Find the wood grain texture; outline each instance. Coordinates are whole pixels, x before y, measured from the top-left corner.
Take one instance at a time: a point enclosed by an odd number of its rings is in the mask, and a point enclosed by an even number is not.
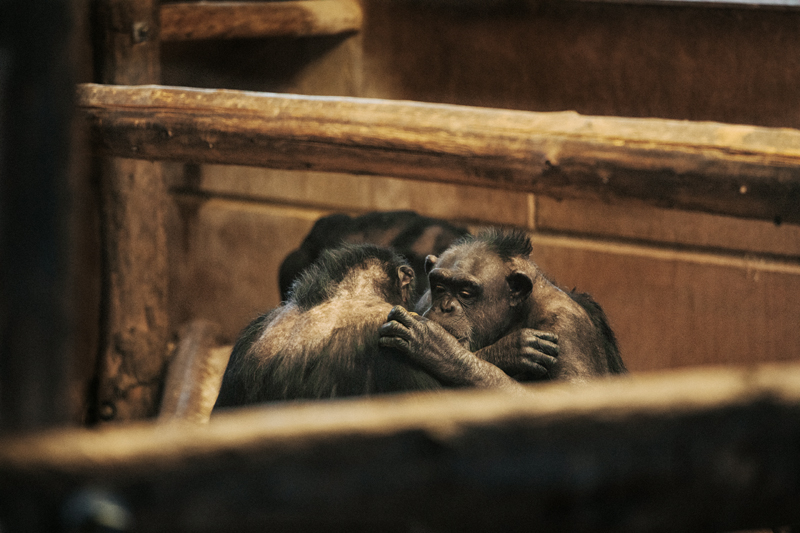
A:
[[[544,531],[723,531],[779,525],[798,520],[800,491],[800,365],[714,368],[612,379],[578,387],[567,385],[541,386],[535,401],[491,391],[465,391],[332,402],[287,403],[220,414],[207,425],[170,425],[143,423],[100,430],[64,430],[0,440],[0,509],[10,529],[32,497],[42,521],[58,511],[59,504],[82,487],[101,486],[126,503],[139,531],[243,531],[269,527],[269,531],[372,530],[407,531],[412,528],[441,531],[530,531],[531,524]]]
[[[156,414],[163,374],[168,354],[167,345],[169,320],[167,307],[168,275],[165,222],[167,195],[160,163],[111,157],[102,162],[100,183],[103,268],[102,308],[97,384],[88,416],[90,420],[132,420]],[[99,76],[104,83],[137,84],[160,82],[158,2],[154,0],[103,0],[95,4],[98,36]]]
[[[108,153],[146,159],[166,159],[396,176],[404,178],[496,187],[560,197],[589,198],[610,201],[627,198],[659,206],[800,224],[800,131],[684,121],[581,116],[572,112],[540,113],[368,99],[301,96],[219,90],[197,90],[160,87],[110,87],[85,84],[78,89],[79,106],[93,125],[98,139]]]
[[[111,158],[103,162],[103,178],[101,184],[103,255],[103,311],[101,327],[101,348],[96,399],[91,416],[104,421],[133,420],[155,415],[158,407],[160,392],[168,355],[167,343],[169,334],[167,245],[165,223],[167,194],[159,163],[131,159]]]
[[[134,85],[156,83],[160,80],[160,35],[158,17],[158,2],[154,0],[101,0],[94,3],[96,24],[95,33],[95,53],[97,57],[97,78],[104,83],[126,85]]]
[[[160,11],[162,41],[205,39],[249,38],[286,36],[297,37],[334,35],[360,30],[362,15],[359,3],[354,0],[306,0],[279,2],[201,2],[171,3],[162,5]]]

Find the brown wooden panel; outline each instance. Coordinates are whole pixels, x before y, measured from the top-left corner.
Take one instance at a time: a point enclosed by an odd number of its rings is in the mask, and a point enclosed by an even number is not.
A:
[[[172,323],[181,324],[196,318],[205,318],[221,325],[223,341],[233,342],[243,327],[252,319],[281,302],[278,287],[278,267],[287,254],[298,246],[317,218],[327,213],[326,211],[297,209],[224,199],[208,199],[191,195],[177,195],[170,226],[170,306]]]
[[[537,111],[575,110],[582,114],[703,120],[770,126],[800,127],[800,99],[795,97],[800,80],[800,12],[748,8],[709,9],[693,1],[670,6],[633,5],[629,2],[574,2],[554,0],[531,2],[472,2],[473,9],[465,9],[464,3],[446,2],[388,2],[384,0],[364,1],[364,89],[360,96],[429,101]]]
[[[534,236],[534,260],[562,285],[591,293],[605,309],[619,338],[623,358],[631,370],[637,371],[709,364],[744,364],[800,358],[800,266],[795,263],[773,262],[757,258],[747,259],[730,256],[709,255],[638,246],[620,245],[560,237]]]
[[[684,247],[700,247],[712,250],[726,250],[780,256],[800,257],[800,226],[789,224],[777,225],[767,221],[746,220],[701,213],[662,209],[627,203],[613,205],[597,202],[574,200],[557,200],[539,195],[536,200],[536,229],[608,238],[664,243]]]
[[[366,180],[361,177],[349,174],[273,170],[227,165],[203,165],[199,182],[175,185],[214,195],[252,198],[256,200],[354,212],[412,209],[423,215],[453,220],[525,227],[529,224],[529,211],[532,201],[529,194],[481,187],[459,186],[441,183],[413,182],[396,178],[376,177]]]
[[[629,198],[655,205],[796,223],[800,222],[800,131],[659,120],[585,117],[572,113],[548,114],[361,99],[306,97],[224,91],[203,91],[161,87],[129,88],[86,85],[79,87],[79,105],[95,129],[99,143],[110,153],[148,159],[192,160],[286,168],[377,174],[466,185],[490,186],[562,197],[599,198]]]
[[[362,48],[360,34],[346,34],[337,36],[306,38],[244,39],[215,39],[195,41],[171,41],[162,44],[162,84],[175,86],[207,88],[218,88],[316,95],[358,96],[362,83]]]

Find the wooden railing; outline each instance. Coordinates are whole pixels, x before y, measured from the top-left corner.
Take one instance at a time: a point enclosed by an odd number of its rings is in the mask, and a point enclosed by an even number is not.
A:
[[[83,85],[78,89],[78,104],[93,126],[98,144],[110,155],[153,160],[167,159],[383,175],[451,183],[488,186],[560,197],[589,198],[611,201],[625,198],[659,206],[800,224],[800,130],[654,119],[582,116],[573,112],[541,113],[370,99],[300,96],[221,90],[204,90],[154,86],[138,87]]]

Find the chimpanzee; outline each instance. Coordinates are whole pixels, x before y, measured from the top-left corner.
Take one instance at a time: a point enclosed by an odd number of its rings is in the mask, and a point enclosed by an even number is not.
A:
[[[413,300],[413,270],[393,251],[371,245],[348,245],[338,249],[324,251],[318,262],[306,269],[294,284],[289,298],[280,307],[259,317],[246,328],[234,347],[215,408],[276,400],[330,398],[387,392],[425,390],[466,385],[517,388],[521,386],[499,368],[468,352],[466,357],[456,357],[444,363],[437,361],[421,366],[391,348],[379,346],[379,329],[394,306],[409,306]],[[558,353],[555,335],[542,333],[538,338],[532,335],[526,351],[518,355],[514,365],[523,372],[532,370],[546,372],[553,364]],[[509,361],[516,358],[507,354],[502,355]]]
[[[440,258],[429,256],[425,262],[431,293],[420,301],[429,305],[422,318],[396,306],[390,313],[387,322],[380,328],[381,346],[397,349],[428,370],[433,372],[441,365],[448,366],[450,361],[467,359],[474,353],[522,380],[549,379],[581,382],[592,376],[627,372],[619,353],[615,337],[601,308],[589,295],[575,292],[565,293],[546,278],[530,259],[532,245],[528,235],[519,231],[486,230],[475,237],[467,237],[447,250]],[[520,373],[516,365],[521,346],[538,346],[539,329],[557,334],[558,358],[547,373]]]
[[[344,243],[368,243],[391,248],[406,259],[415,272],[417,294],[421,294],[427,286],[424,271],[425,257],[430,254],[438,255],[461,237],[469,234],[468,230],[440,219],[423,216],[413,211],[391,211],[387,212],[371,212],[355,217],[339,213],[320,218],[314,225],[299,247],[288,255],[281,264],[279,272],[279,288],[284,302],[288,297],[292,284],[302,271],[316,261],[324,250],[338,247]]]

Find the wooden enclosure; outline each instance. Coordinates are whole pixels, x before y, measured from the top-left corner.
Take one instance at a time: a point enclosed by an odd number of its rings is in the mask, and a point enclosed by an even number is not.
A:
[[[558,175],[552,175],[550,191],[486,187],[504,179],[501,175],[464,177],[459,184],[407,182],[377,167],[380,177],[367,179],[347,173],[320,173],[205,164],[188,168],[171,164],[167,173],[177,205],[171,237],[171,320],[177,324],[198,316],[220,322],[229,342],[249,317],[279,300],[273,272],[320,215],[338,211],[351,213],[402,208],[471,225],[509,225],[532,230],[538,264],[561,284],[591,292],[608,311],[630,368],[641,371],[690,366],[795,359],[800,347],[798,265],[800,234],[797,224],[766,214],[759,220],[705,208],[699,210],[640,180],[638,195],[650,195],[649,206],[630,189],[619,196],[621,183],[583,180],[580,194],[555,188]],[[790,8],[631,2],[538,2],[474,3],[456,10],[444,3],[364,1],[362,29],[358,33],[307,40],[173,42],[162,46],[163,83],[174,86],[209,87],[312,95],[381,98],[541,112],[576,111],[583,116],[656,118],[690,122],[685,127],[702,128],[705,121],[777,128],[800,128],[800,105],[794,95],[800,64],[791,50],[800,49],[798,12]],[[709,138],[686,140],[693,135],[674,124],[674,134],[706,156]],[[727,193],[752,206],[752,187],[731,182]],[[696,180],[710,198],[721,200],[724,188]],[[627,143],[622,150],[652,147],[608,134],[607,143]],[[250,244],[271,235],[270,248],[256,252]],[[797,203],[786,189],[783,199],[796,214]],[[722,143],[744,138],[733,132]],[[539,154],[556,147],[538,145]],[[696,198],[697,188],[682,201]],[[634,137],[648,132],[628,130]]]
[[[579,531],[716,531],[800,524],[800,374],[800,98],[800,10],[797,6],[703,2],[314,0],[281,2],[172,2],[113,0],[64,2],[47,20],[52,32],[34,47],[35,10],[16,0],[9,19],[19,23],[0,46],[0,65],[14,65],[0,80],[3,101],[2,180],[3,349],[0,366],[0,529],[69,530],[97,502],[116,510],[118,528],[144,531],[299,530],[519,530],[532,528]],[[544,386],[536,403],[475,390],[383,399],[277,406],[226,413],[205,426],[141,421],[156,414],[177,333],[189,320],[210,320],[203,342],[231,343],[250,317],[278,303],[277,267],[322,214],[408,208],[477,228],[491,224],[529,230],[537,263],[563,286],[592,293],[610,317],[632,376],[579,388]],[[43,81],[15,65],[39,60],[52,76]],[[30,92],[39,85],[62,90]]]

